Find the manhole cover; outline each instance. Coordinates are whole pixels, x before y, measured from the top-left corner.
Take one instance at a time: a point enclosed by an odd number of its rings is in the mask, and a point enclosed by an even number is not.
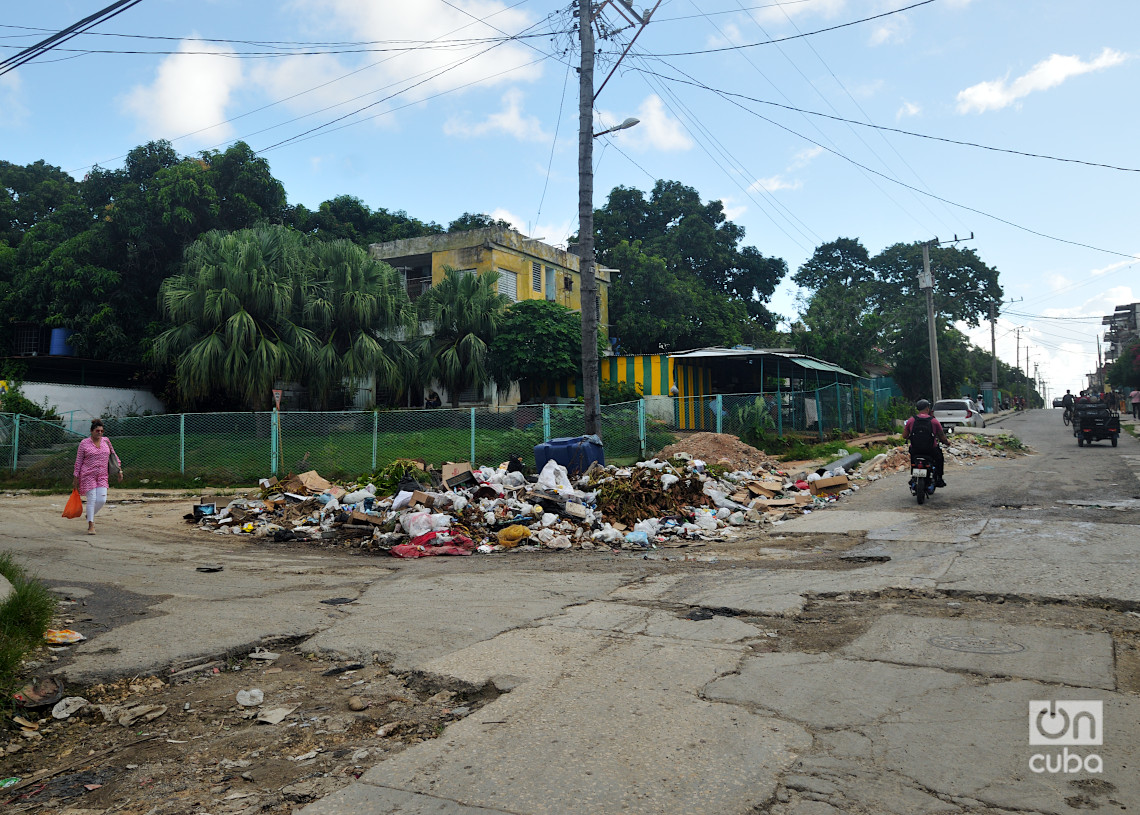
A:
[[[1020,652],[1025,650],[1025,646],[1014,642],[979,636],[937,636],[929,639],[929,643],[940,648],[961,652],[987,654],[1011,654]]]

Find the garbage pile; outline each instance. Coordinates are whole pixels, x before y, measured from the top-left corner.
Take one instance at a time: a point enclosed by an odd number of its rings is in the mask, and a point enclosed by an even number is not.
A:
[[[947,465],[972,466],[980,459],[997,457],[1004,458],[1014,457],[1032,452],[1016,437],[1008,434],[994,436],[971,434],[956,434],[951,437],[951,444],[943,448]],[[859,470],[860,475],[870,480],[876,480],[884,475],[909,469],[910,463],[908,445],[902,445],[876,456],[864,464]]]
[[[769,461],[751,470],[733,470],[679,453],[669,460],[652,459],[624,467],[596,463],[573,481],[565,468],[551,459],[536,476],[525,476],[517,459],[496,467],[473,468],[467,463],[447,463],[438,471],[419,461],[401,460],[351,486],[334,485],[312,471],[281,480],[265,479],[259,494],[235,499],[224,507],[202,506],[186,517],[203,529],[226,534],[245,534],[277,541],[327,541],[407,558],[496,552],[580,549],[627,550],[688,546],[729,537],[747,525],[775,523],[825,505],[857,489],[842,467],[791,476]]]

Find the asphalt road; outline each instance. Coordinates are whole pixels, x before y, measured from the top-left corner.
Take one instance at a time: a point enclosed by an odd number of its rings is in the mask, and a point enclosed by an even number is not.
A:
[[[304,637],[306,649],[381,659],[401,669],[493,690],[497,699],[443,732],[374,766],[348,787],[304,808],[303,813],[770,813],[780,815],[847,813],[1031,813],[1122,812],[1140,807],[1140,592],[1137,523],[1140,518],[1140,444],[1132,437],[1079,449],[1055,410],[1010,415],[998,421],[1037,451],[1034,456],[948,467],[948,486],[919,508],[899,475],[883,478],[829,509],[785,523],[756,540],[751,558],[727,555],[715,563],[648,560],[632,555],[509,556],[393,562],[304,549],[273,550],[218,536],[164,538],[160,530],[186,508],[156,511],[148,527],[109,523],[104,534],[89,539],[45,509],[45,499],[4,498],[0,506],[8,546],[56,586],[88,599],[93,634],[64,668],[76,680],[165,669],[179,659],[223,653],[275,636]],[[1066,715],[1070,734],[1081,711],[1099,743],[1066,745],[1051,739]],[[1059,717],[1034,730],[1032,704],[1045,700]],[[220,574],[194,571],[204,560],[225,564]],[[318,601],[335,595],[357,600],[332,609]]]

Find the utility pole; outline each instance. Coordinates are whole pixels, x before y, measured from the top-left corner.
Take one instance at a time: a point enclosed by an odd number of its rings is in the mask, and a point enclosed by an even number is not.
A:
[[[989,319],[991,323],[991,400],[996,411],[997,368],[996,345],[996,303],[991,301],[989,309]]]
[[[596,308],[597,294],[594,251],[593,176],[592,158],[593,130],[594,68],[595,50],[593,30],[592,0],[578,0],[581,56],[580,77],[579,144],[579,226],[580,288],[582,331],[582,364],[585,434],[600,436],[600,399],[597,342],[598,321]]]
[[[922,243],[923,272],[920,278],[920,288],[925,289],[926,295],[928,326],[928,337],[930,353],[932,384],[932,395],[934,404],[941,401],[940,369],[938,355],[936,322],[934,317],[933,296],[933,280],[930,261],[930,245],[938,245],[938,239]]]
[[[596,279],[594,241],[592,147],[595,135],[593,131],[594,75],[595,50],[593,24],[596,16],[592,0],[577,0],[579,7],[579,25],[581,56],[579,75],[579,224],[578,249],[581,282],[580,289],[582,328],[582,367],[585,434],[601,436],[601,421],[597,341],[600,304]],[[642,32],[661,0],[650,10],[637,13],[629,0],[616,0],[615,8],[628,19],[632,17],[641,27],[634,39]],[[638,120],[630,118],[618,126],[603,132],[607,133],[637,124]],[[597,6],[597,13],[610,4],[612,0],[604,0]]]
[[[930,247],[946,244],[952,245],[965,240],[971,240],[975,237],[972,231],[968,239],[959,239],[955,233],[953,240],[943,242],[936,238],[922,243],[923,261],[923,270],[919,276],[919,288],[926,290],[929,347],[930,351],[933,401],[936,403],[942,399],[941,391],[940,371],[937,342],[937,329],[934,317],[933,296],[933,278],[930,259]]]
[[[1015,360],[1015,371],[1020,368],[1020,333],[1021,329],[1020,327],[1015,330],[1016,343]],[[1013,388],[1011,382],[1011,393],[1013,393]]]

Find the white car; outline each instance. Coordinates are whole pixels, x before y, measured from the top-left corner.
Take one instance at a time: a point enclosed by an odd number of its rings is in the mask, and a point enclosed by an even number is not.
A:
[[[945,430],[950,433],[961,427],[978,427],[982,428],[986,426],[982,413],[976,402],[967,398],[941,400],[935,403],[933,413]]]

